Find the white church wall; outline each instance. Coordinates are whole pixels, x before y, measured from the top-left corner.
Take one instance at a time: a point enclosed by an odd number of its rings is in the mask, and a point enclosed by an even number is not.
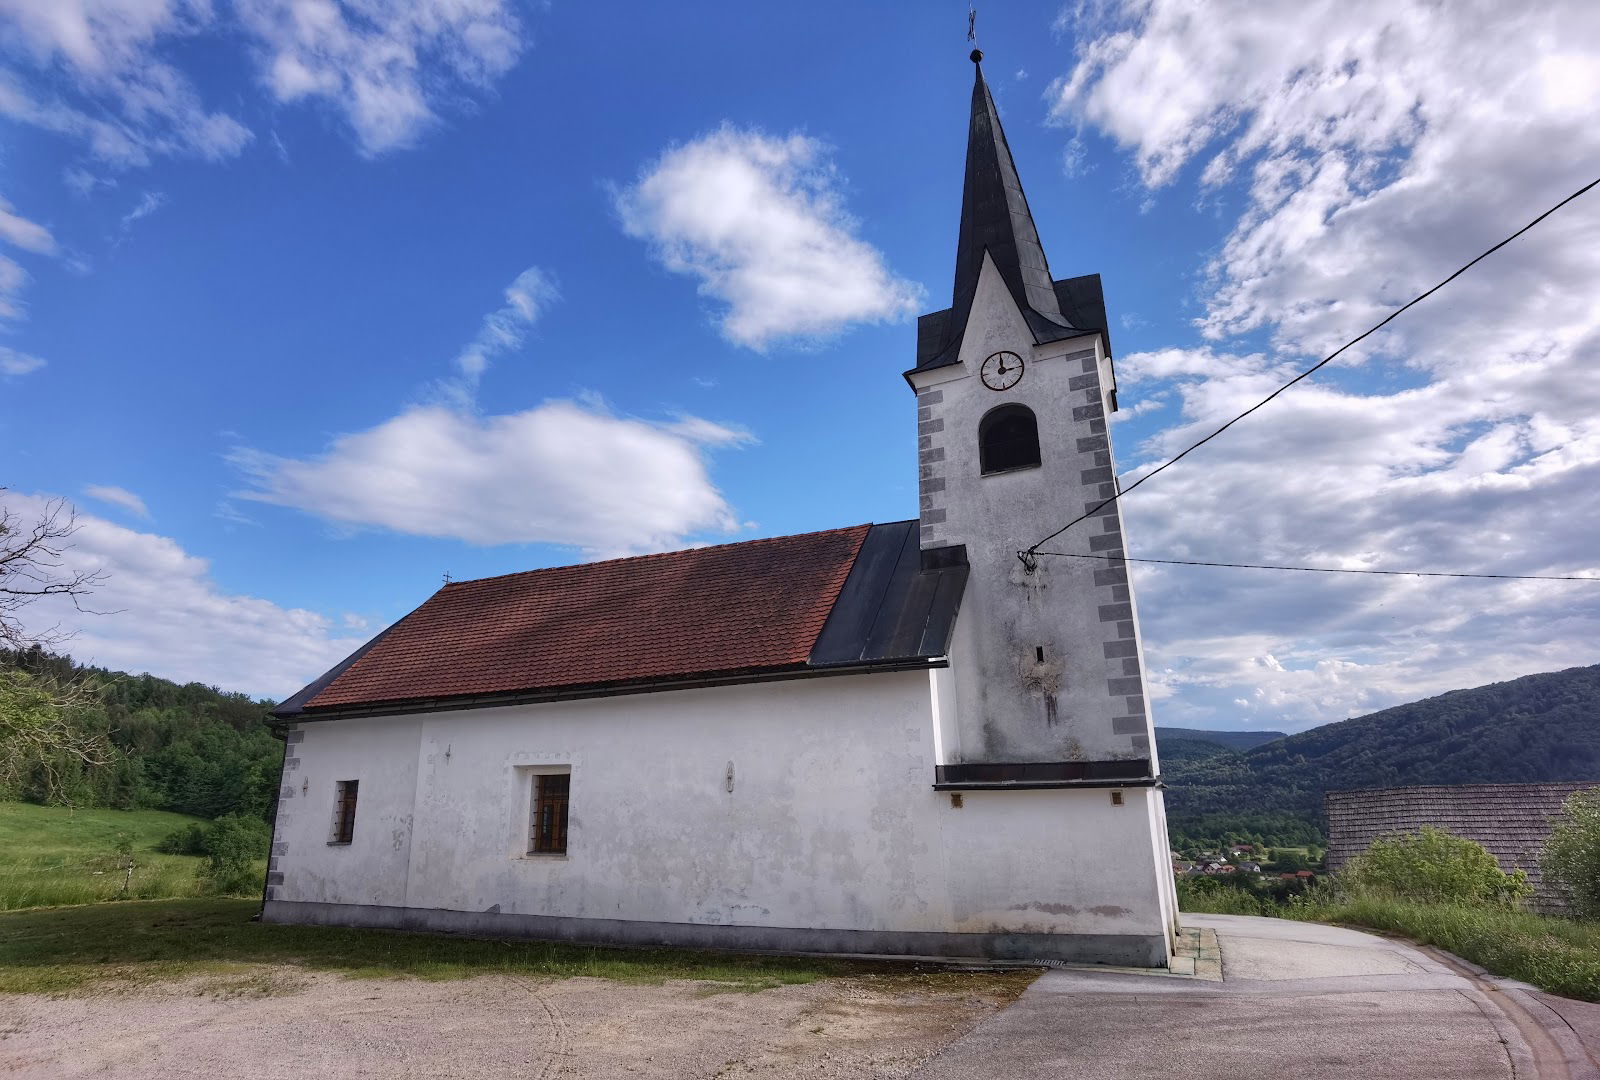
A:
[[[502,931],[508,918],[539,918],[527,932],[588,939],[680,941],[750,947],[955,952],[963,945],[942,937],[914,947],[892,935],[1075,935],[1060,955],[1159,964],[1166,950],[1160,884],[1149,866],[1126,855],[1149,844],[1146,789],[1127,789],[1125,806],[1113,806],[1105,789],[964,792],[960,805],[932,787],[936,732],[928,674],[909,672],[813,679],[357,721],[341,720],[300,724],[294,749],[306,795],[285,800],[270,918]],[[565,856],[525,855],[531,769],[557,765],[571,766],[569,845]],[[348,774],[362,778],[355,842],[329,848],[333,785]],[[777,932],[783,927],[886,934],[857,945]],[[685,938],[682,928],[773,928],[767,937]],[[441,923],[440,912],[469,913]]]
[[[1154,788],[1033,790],[962,792],[963,808],[944,814],[945,857],[960,871],[951,876],[952,926],[973,933],[1003,926],[1016,932],[1117,934],[1133,923],[1148,928],[1171,925],[1163,906],[1160,878],[1142,854],[1150,849],[1150,800],[1160,794]],[[1121,805],[1113,803],[1113,790],[1123,796]]]
[[[282,874],[285,864],[292,864],[296,897],[307,901],[387,905],[404,905],[418,767],[417,745],[422,726],[420,716],[376,719],[356,719],[318,726],[314,735],[291,732],[274,833],[272,874]],[[358,780],[355,831],[349,845],[333,843],[337,783]]]

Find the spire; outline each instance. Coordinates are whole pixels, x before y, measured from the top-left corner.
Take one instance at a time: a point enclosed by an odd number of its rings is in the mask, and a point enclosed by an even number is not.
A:
[[[1062,314],[1050,272],[995,105],[981,69],[982,52],[972,50],[975,73],[952,305],[939,356],[923,368],[953,363],[963,337],[987,250],[1038,343],[1080,334]]]

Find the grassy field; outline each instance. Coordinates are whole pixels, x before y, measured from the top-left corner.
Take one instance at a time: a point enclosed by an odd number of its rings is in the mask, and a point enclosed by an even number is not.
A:
[[[273,992],[275,964],[360,977],[460,978],[495,973],[550,978],[587,976],[655,984],[674,979],[706,980],[728,990],[752,991],[840,976],[916,980],[930,990],[976,986],[974,979],[1019,993],[1037,972],[1009,972],[978,975],[937,971],[911,965],[797,957],[749,956],[668,949],[615,949],[536,942],[491,941],[375,930],[267,925],[250,921],[259,903],[244,899],[188,899],[104,904],[0,913],[0,993],[56,993],[127,988],[194,975],[227,978],[232,988],[257,976],[261,992]]]
[[[118,866],[116,851],[119,835],[128,835],[133,845],[134,870],[127,897],[145,899],[194,896],[201,891],[196,873],[203,860],[198,857],[160,854],[153,847],[172,831],[200,820],[177,814],[149,810],[73,809],[0,802],[0,911],[33,907],[90,903],[120,897],[125,876]]]
[[[1286,908],[1291,917],[1385,931],[1446,950],[1498,974],[1525,981],[1552,993],[1587,1001],[1600,1001],[1600,924],[1484,905],[1420,903],[1384,897],[1358,896],[1318,899]]]

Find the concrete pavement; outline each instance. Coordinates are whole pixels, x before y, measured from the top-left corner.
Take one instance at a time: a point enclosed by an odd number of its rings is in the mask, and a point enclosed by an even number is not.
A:
[[[1292,1076],[1450,1080],[1600,1080],[1583,1054],[1555,1038],[1549,1020],[1556,1012],[1538,1007],[1530,987],[1489,977],[1438,953],[1361,932],[1322,925],[1252,917],[1187,915],[1185,926],[1214,929],[1221,949],[1223,981],[1076,968],[1047,971],[1019,1000],[934,1056],[914,1075],[918,1080],[1071,1078],[1085,1080],[1210,1080],[1279,1080]]]

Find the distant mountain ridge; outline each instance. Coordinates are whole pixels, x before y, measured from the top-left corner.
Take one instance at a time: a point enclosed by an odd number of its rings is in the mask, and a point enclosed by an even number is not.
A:
[[[1206,747],[1199,731],[1162,739],[1184,729],[1157,729],[1170,818],[1176,829],[1209,835],[1230,830],[1262,832],[1271,821],[1292,821],[1321,827],[1323,794],[1326,790],[1432,784],[1600,781],[1600,665],[1526,676],[1515,680],[1451,692],[1262,743],[1242,750]]]
[[[1236,750],[1246,750],[1261,744],[1286,737],[1286,733],[1279,731],[1223,731],[1158,726],[1154,728],[1159,752],[1169,740],[1212,743]]]

